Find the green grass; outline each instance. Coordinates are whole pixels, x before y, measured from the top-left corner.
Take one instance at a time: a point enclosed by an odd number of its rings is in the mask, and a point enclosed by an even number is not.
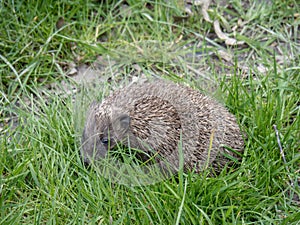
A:
[[[250,0],[249,6],[243,8],[240,0],[226,1],[229,7],[211,5],[209,12],[211,19],[219,19],[224,27],[234,28],[240,18],[245,23],[236,30],[236,39],[246,42],[244,46],[227,46],[217,38],[212,25],[204,20],[199,9],[194,9],[195,15],[176,23],[172,17],[185,15],[182,6],[171,1],[127,1],[127,7],[121,2],[98,3],[102,1],[27,1],[1,1],[0,6],[0,162],[0,224],[298,224],[300,220],[299,203],[292,198],[300,195],[299,181],[300,149],[300,28],[299,5],[294,1],[275,0],[271,5]],[[165,181],[145,186],[128,186],[112,183],[95,170],[84,168],[79,155],[81,130],[87,103],[95,99],[101,100],[118,83],[128,83],[130,76],[138,73],[155,74],[186,83],[219,99],[235,114],[242,129],[246,133],[245,150],[242,162],[231,169],[224,169],[219,175],[211,177],[206,171],[202,174],[179,174]],[[109,55],[112,63],[105,68],[105,77],[112,78],[93,89],[79,94],[74,104],[74,96],[56,94],[64,88],[60,81],[67,81],[65,64],[73,61],[78,65],[83,63],[90,64],[98,55]],[[273,125],[277,125],[287,164],[281,157]],[[228,62],[220,57],[218,49],[232,53],[232,60]],[[56,23],[60,17],[64,18],[65,26],[57,30]],[[47,90],[48,84],[60,84]],[[85,102],[78,101],[82,94]],[[258,66],[265,68],[264,73]],[[183,49],[184,45],[192,48]]]

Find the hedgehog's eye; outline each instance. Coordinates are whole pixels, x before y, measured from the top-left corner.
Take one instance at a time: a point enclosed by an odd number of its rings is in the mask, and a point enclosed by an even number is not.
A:
[[[101,140],[102,143],[106,145],[108,145],[109,141],[107,137],[103,137]]]

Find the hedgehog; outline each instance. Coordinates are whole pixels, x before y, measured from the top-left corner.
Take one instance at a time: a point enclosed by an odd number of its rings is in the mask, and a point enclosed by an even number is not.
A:
[[[110,150],[120,144],[141,150],[147,157],[141,157],[143,161],[155,156],[155,161],[163,168],[167,162],[174,170],[178,170],[182,159],[184,171],[194,171],[198,173],[206,169],[208,165],[221,169],[234,158],[239,160],[244,148],[244,143],[242,134],[234,116],[223,105],[212,98],[201,93],[185,85],[161,79],[134,82],[129,85],[114,92],[100,103],[94,101],[89,107],[82,136],[81,156],[86,164],[105,158]]]

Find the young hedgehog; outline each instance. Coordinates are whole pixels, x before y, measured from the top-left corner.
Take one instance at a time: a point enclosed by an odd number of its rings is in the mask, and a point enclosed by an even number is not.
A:
[[[240,158],[235,152],[242,152],[244,145],[243,139],[241,133],[234,116],[227,111],[221,104],[210,98],[186,86],[159,79],[151,81],[137,82],[115,92],[104,100],[102,103],[92,103],[89,110],[82,137],[82,143],[81,154],[87,164],[94,160],[98,160],[105,157],[108,151],[120,143],[141,150],[151,156],[160,156],[154,159],[163,167],[167,161],[176,171],[179,167],[179,158],[183,156],[184,167],[185,171],[192,170],[199,172],[206,168],[207,165],[211,165],[215,168],[221,168],[230,161],[228,155],[236,158]],[[179,154],[179,148],[182,148],[182,155]]]

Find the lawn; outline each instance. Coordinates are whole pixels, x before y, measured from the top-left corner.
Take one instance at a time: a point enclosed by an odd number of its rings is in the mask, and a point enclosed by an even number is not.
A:
[[[295,0],[252,0],[206,1],[135,1],[75,1],[51,0],[19,1],[0,1],[0,224],[300,224],[300,13],[300,4]],[[152,77],[161,77],[187,85],[218,100],[235,115],[245,138],[245,149],[241,162],[214,175],[205,170],[200,174],[182,171],[168,179],[146,185],[130,185],[111,181],[95,169],[85,167],[80,157],[80,140],[87,107],[94,100],[100,101],[112,91],[139,77]]]

